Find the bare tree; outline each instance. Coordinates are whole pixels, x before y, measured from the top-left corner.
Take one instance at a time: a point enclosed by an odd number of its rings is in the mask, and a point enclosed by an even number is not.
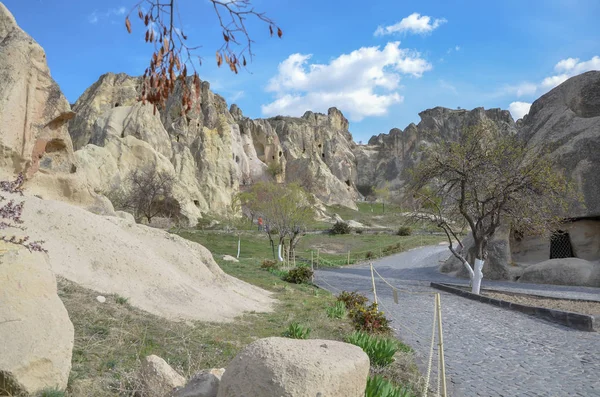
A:
[[[125,25],[128,32],[132,32],[131,16],[135,13],[144,25],[145,41],[154,45],[154,49],[149,66],[144,72],[142,91],[139,100],[154,105],[155,112],[157,107],[164,108],[165,102],[174,89],[177,80],[185,81],[182,99],[182,113],[190,112],[192,105],[192,93],[186,77],[190,76],[196,99],[200,92],[200,79],[192,61],[193,53],[200,46],[190,47],[187,43],[188,38],[181,28],[182,24],[178,9],[179,0],[140,0],[134,6],[125,19]],[[263,13],[255,11],[249,0],[208,0],[219,22],[222,32],[222,45],[216,50],[216,61],[219,68],[224,62],[235,73],[247,65],[246,55],[251,62],[254,55],[252,51],[252,41],[246,25],[248,18],[254,18],[268,25],[270,35],[282,36],[282,31],[275,23]],[[193,72],[188,71],[188,67],[192,68]],[[201,57],[197,59],[201,64]]]
[[[468,271],[472,282],[472,291],[478,294],[483,276],[482,269],[487,256],[487,244],[501,224],[505,223],[514,228],[528,234],[551,233],[561,219],[559,215],[567,210],[568,203],[575,199],[570,185],[562,174],[558,172],[549,158],[534,151],[516,136],[500,133],[493,123],[485,123],[465,129],[456,142],[439,142],[426,149],[423,161],[414,168],[411,183],[416,205],[415,217],[432,221],[446,233],[451,253],[460,260]],[[474,239],[474,258],[470,258],[463,250],[457,231],[465,222]],[[474,259],[474,267],[468,262]]]
[[[165,171],[157,171],[153,166],[147,166],[141,169],[137,169],[130,173],[124,182],[124,186],[108,195],[112,202],[115,208],[132,212],[137,222],[144,218],[150,223],[153,217],[161,216],[173,219],[180,217],[180,208],[179,204],[174,196],[173,187],[176,179],[174,175]]]

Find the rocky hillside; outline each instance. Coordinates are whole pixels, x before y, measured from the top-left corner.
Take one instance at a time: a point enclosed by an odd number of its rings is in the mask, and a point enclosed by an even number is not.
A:
[[[186,116],[181,115],[181,90],[177,89],[167,102],[166,107],[155,114],[150,106],[138,103],[140,79],[126,75],[109,73],[100,77],[99,81],[87,89],[72,107],[76,115],[70,123],[69,130],[76,151],[75,156],[97,192],[107,193],[119,186],[132,170],[147,165],[175,174],[177,178],[175,193],[184,214],[192,223],[205,212],[223,213],[227,211],[233,196],[242,187],[257,181],[272,178],[281,181],[299,181],[326,204],[339,204],[354,208],[358,194],[355,188],[356,167],[352,150],[354,144],[348,129],[348,122],[337,109],[331,108],[328,115],[309,113],[300,118],[249,119],[233,104],[229,110],[225,100],[211,91],[209,82],[202,82],[201,91],[190,112]]]
[[[508,133],[516,133],[517,129],[509,112],[505,110],[476,108],[470,111],[466,110],[455,110],[441,107],[437,107],[419,113],[421,121],[417,124],[412,123],[403,130],[394,127],[388,134],[375,135],[369,140],[367,145],[358,145],[354,152],[357,162],[358,173],[357,185],[361,188],[366,188],[370,186],[380,186],[386,183],[390,183],[391,187],[396,189],[402,186],[406,175],[405,171],[421,159],[422,149],[432,142],[450,140],[455,140],[459,133],[466,127],[472,126],[485,121],[490,121],[496,124],[501,132]]]

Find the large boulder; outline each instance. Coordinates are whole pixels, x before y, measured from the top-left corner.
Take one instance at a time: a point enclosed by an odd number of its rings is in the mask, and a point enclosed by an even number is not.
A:
[[[368,356],[359,347],[341,342],[326,340],[302,340],[274,337],[259,340],[248,345],[227,367],[221,381],[218,397],[247,397],[251,396],[272,397],[302,397],[313,396],[332,397],[336,396],[353,397],[363,397],[370,365]]]
[[[221,379],[225,371],[223,368],[218,369],[214,368],[215,369],[205,370],[194,375],[183,388],[177,390],[173,395],[173,397],[217,397]]]
[[[2,283],[0,290],[0,339],[2,346],[0,356],[0,394],[19,395],[23,393],[35,393],[46,388],[57,388],[63,391],[66,387],[71,367],[71,359],[74,340],[74,329],[67,312],[57,293],[57,284],[46,254],[30,252],[26,249],[11,244],[0,242],[0,279]]]
[[[553,259],[544,261],[527,267],[518,281],[528,283],[556,284],[557,285],[574,285],[592,287],[600,287],[600,261],[593,262],[575,258],[564,258],[560,259]]]
[[[138,376],[142,384],[144,397],[170,397],[176,389],[184,386],[186,382],[184,377],[175,371],[165,360],[158,356],[154,355],[150,355],[142,359],[141,367]]]

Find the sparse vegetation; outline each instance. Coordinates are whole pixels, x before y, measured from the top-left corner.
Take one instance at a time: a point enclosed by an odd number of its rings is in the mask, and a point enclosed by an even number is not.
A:
[[[365,393],[365,397],[412,397],[417,395],[412,393],[411,389],[405,386],[397,386],[392,383],[381,376],[376,375],[368,377]]]
[[[334,318],[341,319],[346,317],[347,313],[346,307],[344,303],[340,301],[337,301],[336,303],[331,306],[327,308],[327,316],[330,318]]]
[[[368,301],[367,297],[357,292],[352,292],[342,291],[337,297],[338,302],[343,302],[347,310],[351,311],[359,307],[364,307]]]
[[[65,393],[62,391],[57,389],[53,389],[49,388],[51,389],[45,389],[41,392],[39,393],[39,397],[65,397]]]
[[[128,303],[129,298],[126,298],[118,295],[115,297],[115,301],[117,304],[124,305]]]
[[[346,338],[346,342],[361,347],[369,357],[371,365],[382,367],[389,365],[394,362],[394,356],[398,350],[402,349],[406,351],[411,349],[397,340],[392,338],[383,338],[374,336],[364,332],[356,331]]]
[[[330,231],[330,234],[335,235],[339,235],[348,234],[351,232],[351,228],[348,223],[337,221],[333,226]]]
[[[311,330],[309,327],[302,326],[302,325],[296,322],[294,322],[289,325],[287,330],[282,333],[282,336],[289,338],[298,339],[306,339],[310,336]]]

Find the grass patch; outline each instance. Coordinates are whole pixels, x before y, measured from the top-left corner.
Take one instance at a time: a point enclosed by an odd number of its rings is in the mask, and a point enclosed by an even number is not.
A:
[[[290,284],[260,268],[259,261],[243,260],[238,263],[219,261],[224,271],[245,281],[274,292],[279,302],[274,313],[249,313],[230,323],[183,323],[173,322],[148,313],[129,305],[118,304],[115,297],[100,305],[95,299],[97,293],[60,278],[58,279],[59,295],[63,301],[75,328],[75,344],[73,352],[72,367],[67,396],[91,395],[99,397],[133,395],[139,387],[134,375],[140,364],[140,359],[151,354],[159,355],[184,376],[189,377],[201,369],[226,366],[243,347],[257,339],[272,336],[280,336],[286,329],[284,324],[298,323],[311,330],[310,338],[341,340],[353,330],[348,321],[328,318],[325,310],[335,303],[335,298],[330,294],[311,285],[303,284]]]

